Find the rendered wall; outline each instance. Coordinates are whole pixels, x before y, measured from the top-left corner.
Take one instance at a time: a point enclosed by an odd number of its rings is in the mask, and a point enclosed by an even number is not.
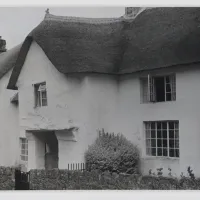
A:
[[[18,106],[14,104],[11,103],[10,100],[14,95],[16,91],[6,89],[11,73],[11,71],[10,71],[4,75],[0,80],[0,166],[15,166],[19,164],[19,124],[18,117],[19,115],[18,110]]]
[[[115,78],[110,76],[99,77],[94,75],[92,76],[76,76],[74,77],[66,76],[57,71],[57,70],[48,59],[42,50],[34,41],[31,46],[18,80],[19,95],[20,131],[21,136],[25,136],[26,131],[37,131],[48,130],[63,131],[64,135],[66,130],[74,127],[77,128],[75,139],[77,141],[70,141],[70,143],[65,150],[59,152],[59,157],[66,157],[65,164],[75,162],[84,162],[84,150],[93,142],[97,135],[97,129],[105,128],[106,130],[110,130],[113,120],[115,120],[116,105],[115,101],[117,100],[116,96],[117,87]],[[37,83],[46,81],[47,87],[48,107],[34,108],[34,89],[33,84]],[[60,147],[65,141],[64,137],[59,143],[59,148],[64,149]]]
[[[200,176],[200,145],[198,144],[200,140],[200,125],[199,121],[200,117],[200,106],[199,108],[200,96],[199,90],[200,84],[200,72],[199,65],[194,66],[178,67],[175,69],[170,68],[152,72],[146,72],[122,77],[120,81],[119,96],[119,116],[116,125],[117,130],[124,133],[129,139],[138,144],[142,153],[142,171],[147,174],[150,168],[156,171],[156,168],[164,167],[165,174],[169,172],[168,167],[172,169],[172,172],[178,176],[183,172],[187,175],[187,167],[191,166],[196,175]],[[146,121],[156,121],[159,120],[179,120],[179,128],[180,150],[180,158],[172,158],[150,157],[146,156],[145,151],[145,136],[143,122]],[[176,73],[176,101],[145,104],[141,103],[140,96],[140,86],[139,77],[145,76],[149,73],[153,75],[174,73]]]
[[[188,166],[191,166],[195,173],[200,177],[200,147],[199,143],[200,139],[200,106],[199,108],[200,96],[199,90],[200,82],[200,71],[199,66],[190,66],[188,71],[182,67],[176,67],[176,72],[170,69],[162,70],[163,74],[174,72],[176,73],[176,81],[177,97],[175,102],[165,102],[149,104],[142,104],[140,100],[140,84],[139,77],[143,76],[147,76],[148,73],[140,73],[132,75],[125,75],[118,79],[114,76],[100,75],[82,75],[66,76],[57,71],[57,70],[48,59],[42,50],[37,44],[33,42],[28,54],[17,84],[19,88],[20,128],[20,135],[25,135],[25,130],[48,130],[63,131],[63,138],[61,137],[59,143],[61,163],[63,169],[68,162],[84,162],[84,153],[87,147],[93,142],[96,137],[96,130],[103,128],[107,131],[121,132],[130,140],[139,146],[142,158],[141,167],[143,173],[147,174],[150,169],[155,170],[159,167],[164,167],[164,173],[168,173],[168,167],[171,168],[173,173],[179,176],[181,172],[186,172]],[[171,158],[149,157],[145,156],[145,138],[143,122],[151,120],[179,120],[180,138],[180,158]],[[46,80],[47,85],[48,107],[34,108],[34,89],[32,85]],[[67,130],[74,127],[78,129],[74,136],[76,141],[66,141],[65,136],[67,137]],[[160,71],[155,71],[154,74],[160,74]]]

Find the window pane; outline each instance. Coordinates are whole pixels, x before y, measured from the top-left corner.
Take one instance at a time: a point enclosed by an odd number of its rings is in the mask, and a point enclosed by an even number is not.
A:
[[[41,92],[42,96],[42,98],[46,98],[47,94],[46,96],[46,91],[42,91],[44,92]]]
[[[25,154],[25,150],[22,150],[21,153],[23,156]]]
[[[157,156],[162,156],[162,148],[157,148]]]
[[[40,97],[40,92],[37,92],[36,95],[37,95],[36,98],[36,104],[37,106],[41,106]]]
[[[169,130],[169,139],[174,139],[174,130]]]
[[[163,139],[163,147],[167,147],[167,139]]]
[[[171,93],[171,85],[170,84],[166,84],[166,91],[167,93]]]
[[[179,149],[175,149],[175,157],[179,157]]]
[[[171,140],[170,138],[169,143],[169,147],[174,148],[175,147],[174,140]]]
[[[179,129],[179,122],[175,122],[174,125],[175,123],[175,129]]]
[[[179,148],[179,140],[175,140],[175,147],[178,148]]]
[[[161,129],[161,122],[157,122],[157,129]]]
[[[156,138],[156,132],[157,131],[153,130],[151,132],[151,138]]]
[[[162,122],[162,128],[163,130],[167,130],[167,122]]]
[[[172,100],[172,96],[171,93],[166,93],[166,101],[171,101]]]
[[[175,138],[178,139],[179,139],[179,131],[177,130],[175,130]]]
[[[162,138],[162,131],[161,130],[157,130],[157,138]]]
[[[155,122],[151,122],[151,129],[155,129]]]
[[[174,129],[174,122],[169,122],[169,129]]]
[[[175,149],[169,149],[169,156],[171,157],[175,157]]]
[[[163,130],[163,138],[167,138],[167,130]]]
[[[42,99],[42,106],[47,106],[47,99]]]
[[[25,143],[22,143],[22,149],[25,149]]]
[[[163,156],[168,156],[168,152],[167,148],[163,148]]]
[[[162,147],[162,139],[158,139],[157,142],[157,147]]]
[[[148,79],[146,78],[141,80],[142,85],[142,89],[143,101],[144,103],[148,102]]]
[[[156,140],[155,139],[151,139],[151,147],[156,147]]]
[[[151,154],[152,156],[156,156],[156,148],[152,148],[151,150]]]
[[[164,77],[166,78],[165,81],[166,79],[166,83],[170,83],[170,81],[169,76]]]

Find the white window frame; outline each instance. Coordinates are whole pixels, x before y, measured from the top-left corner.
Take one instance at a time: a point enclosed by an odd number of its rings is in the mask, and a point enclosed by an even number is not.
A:
[[[24,162],[28,162],[28,140],[25,138],[20,138],[20,160]]]
[[[48,105],[47,99],[47,95],[46,82],[41,83],[37,84],[34,85],[35,89],[35,107],[43,107]],[[46,97],[44,99],[43,95],[44,93]],[[44,103],[45,102],[47,103]]]
[[[141,94],[142,99],[142,103],[154,103],[159,102],[156,100],[155,83],[155,78],[160,76],[151,76],[150,74],[145,78],[146,77],[141,78],[141,82],[142,88],[141,86],[142,92],[142,96]],[[171,74],[169,75],[162,75],[159,77],[164,77],[165,93],[165,101],[162,102],[176,101],[176,78],[175,74]],[[167,93],[170,93],[171,95],[171,100],[167,100]],[[170,84],[171,92],[167,92],[167,85]],[[146,95],[144,89],[145,91],[144,85],[146,81],[147,83],[147,89],[146,93],[147,93]],[[168,84],[165,77],[169,77],[169,83]]]
[[[179,140],[180,142],[179,135],[179,122],[178,120],[174,120],[172,121],[146,121],[144,122],[145,136],[145,146],[146,156],[155,157],[160,157],[167,158],[165,157],[174,158],[179,158],[180,156],[180,149]],[[169,128],[169,123],[173,123],[174,124],[174,128],[172,129]],[[161,122],[161,129],[157,130],[157,124]],[[167,129],[163,129],[162,125],[164,125],[162,123],[167,123]],[[166,139],[163,135],[163,131],[167,131],[167,136]],[[167,147],[164,147],[163,142],[165,140],[167,140]],[[158,149],[162,150],[162,155],[158,155]],[[172,130],[173,132],[173,138],[169,136],[169,134],[170,130],[172,134]],[[152,149],[155,149],[156,152],[154,156],[152,153]],[[154,124],[155,122],[155,127],[153,130],[151,127],[153,122]],[[161,146],[158,146],[158,140],[160,140],[162,144]],[[174,155],[175,156],[171,156],[170,154],[170,150],[173,151]],[[152,130],[154,131],[155,135],[155,137],[152,137]],[[167,155],[164,155],[164,149],[166,150],[167,148]],[[155,146],[152,145],[152,140],[155,140]],[[162,136],[158,137],[158,130],[162,135]],[[173,143],[173,149],[170,145],[170,141],[172,145]],[[150,153],[149,151],[150,149]]]

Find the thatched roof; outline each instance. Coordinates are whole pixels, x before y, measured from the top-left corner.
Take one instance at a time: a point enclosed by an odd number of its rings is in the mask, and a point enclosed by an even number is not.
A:
[[[21,46],[22,45],[19,45],[15,46],[15,47],[11,49],[6,52],[0,53],[0,78],[2,78],[9,70],[13,68],[16,62]]]
[[[68,74],[71,73],[83,73],[90,72],[112,74],[122,74],[177,65],[196,62],[200,62],[200,8],[154,8],[145,10],[138,15],[133,19],[118,18],[108,19],[92,19],[55,16],[47,14],[45,18],[29,35],[26,39],[21,49],[21,55],[27,56],[23,51],[28,51],[32,40],[36,41],[45,53],[54,66],[62,73]],[[13,90],[25,58],[19,58],[14,69],[8,87]]]

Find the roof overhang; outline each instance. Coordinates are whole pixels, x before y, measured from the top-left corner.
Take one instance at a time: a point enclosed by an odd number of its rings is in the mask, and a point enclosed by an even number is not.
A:
[[[28,36],[23,43],[19,53],[14,67],[11,75],[9,81],[7,88],[7,89],[16,90],[17,90],[16,84],[20,73],[23,65],[25,61],[27,54],[31,45],[32,41],[33,40],[31,36]]]

